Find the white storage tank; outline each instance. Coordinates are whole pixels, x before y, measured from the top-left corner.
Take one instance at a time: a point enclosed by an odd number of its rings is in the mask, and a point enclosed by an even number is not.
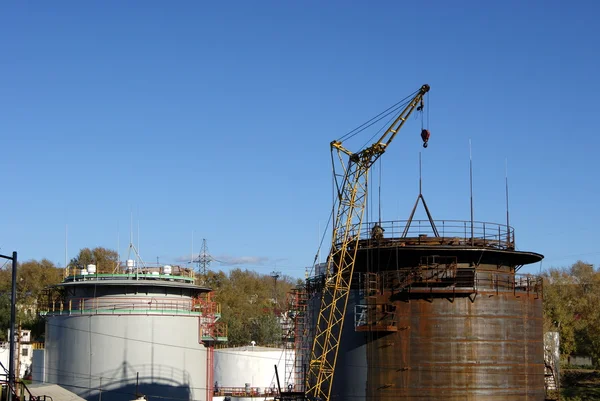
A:
[[[163,274],[168,275],[172,274],[172,266],[170,265],[165,265],[163,268]]]
[[[95,274],[96,272],[96,265],[94,264],[88,264],[87,267],[87,273],[90,274]]]
[[[179,399],[205,401],[210,399],[211,361],[204,341],[215,341],[214,337],[203,337],[203,331],[198,328],[207,318],[202,316],[202,310],[193,309],[194,299],[210,290],[194,285],[192,279],[176,276],[169,280],[161,280],[159,276],[154,276],[152,280],[138,278],[134,279],[120,274],[110,280],[98,279],[91,275],[84,281],[77,281],[69,277],[58,286],[64,290],[65,299],[63,303],[47,310],[46,314],[46,332],[44,366],[36,376],[43,376],[48,383],[58,384],[89,401],[107,400],[116,401],[131,401],[138,394],[145,394],[148,399]],[[136,385],[139,378],[139,390]]]
[[[284,382],[285,363],[284,352],[283,348],[276,348],[253,346],[248,346],[244,347],[215,349],[214,354],[214,380],[219,387],[256,388],[263,390],[267,388],[276,388],[277,384],[275,373],[274,365],[277,365],[282,388],[282,391],[289,383]]]

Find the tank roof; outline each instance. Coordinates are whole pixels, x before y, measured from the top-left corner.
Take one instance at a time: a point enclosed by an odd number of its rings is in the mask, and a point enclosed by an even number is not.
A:
[[[535,252],[522,251],[516,250],[514,229],[509,226],[495,223],[471,221],[447,220],[409,220],[407,221],[390,221],[374,223],[366,223],[361,230],[356,261],[357,265],[367,266],[376,260],[386,261],[390,266],[413,266],[418,264],[425,258],[434,256],[455,257],[458,262],[467,262],[475,264],[494,264],[518,267],[543,260],[543,255]]]

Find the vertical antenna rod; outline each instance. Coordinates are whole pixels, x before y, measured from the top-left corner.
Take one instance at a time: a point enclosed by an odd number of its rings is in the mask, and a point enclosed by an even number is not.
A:
[[[117,223],[117,254],[118,256],[117,260],[117,264],[113,273],[118,273],[118,268],[119,270],[121,260],[120,259],[120,234],[119,223]]]
[[[193,270],[194,254],[194,230],[192,230],[192,236],[191,251],[190,264]]]
[[[65,269],[68,269],[68,224],[66,224],[65,227]]]
[[[130,248],[132,244],[133,246],[133,213],[131,209],[130,211],[130,244]]]
[[[505,159],[505,181],[506,203],[506,214],[507,236],[507,246],[510,246],[511,240],[510,224],[509,219],[509,197],[508,178],[508,174],[507,159]]]
[[[140,252],[140,222],[139,211],[139,207],[138,205],[137,216],[138,220],[137,225],[137,240],[138,244],[137,249],[138,255]]]
[[[470,207],[471,229],[471,246],[475,245],[474,244],[474,222],[473,199],[473,177],[472,160],[472,156],[471,139],[469,139],[470,164]]]

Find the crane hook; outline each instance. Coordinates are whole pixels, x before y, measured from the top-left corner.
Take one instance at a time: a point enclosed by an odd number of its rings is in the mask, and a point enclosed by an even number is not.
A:
[[[423,147],[426,148],[427,148],[428,144],[428,141],[430,137],[430,133],[429,130],[425,129],[424,128],[421,132],[421,137],[423,141]]]

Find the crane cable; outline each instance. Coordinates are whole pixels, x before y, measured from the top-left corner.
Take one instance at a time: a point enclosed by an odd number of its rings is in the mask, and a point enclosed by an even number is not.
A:
[[[414,97],[418,91],[416,91],[404,98],[380,113],[342,136],[338,140],[341,142],[349,139],[353,137],[359,133],[370,127],[390,114],[394,113],[396,111],[407,104]]]
[[[338,140],[341,142],[352,138],[361,132],[372,126],[386,117],[392,115],[384,125],[360,148],[363,149],[394,120],[396,112],[407,105],[411,99],[415,96],[418,90],[412,93],[365,122],[342,136]],[[315,269],[323,244],[328,228],[331,223],[337,202],[336,199],[335,192],[337,185],[335,166],[333,155],[333,147],[331,150],[333,183],[332,186],[333,197],[332,208],[324,231],[316,254],[314,258],[312,267],[310,271],[309,275],[316,273]],[[379,220],[381,220],[381,210],[379,210]],[[380,173],[380,181],[379,185],[381,186],[381,170]],[[381,159],[380,161],[380,170],[381,168]],[[339,197],[339,189],[338,191],[338,199]]]

